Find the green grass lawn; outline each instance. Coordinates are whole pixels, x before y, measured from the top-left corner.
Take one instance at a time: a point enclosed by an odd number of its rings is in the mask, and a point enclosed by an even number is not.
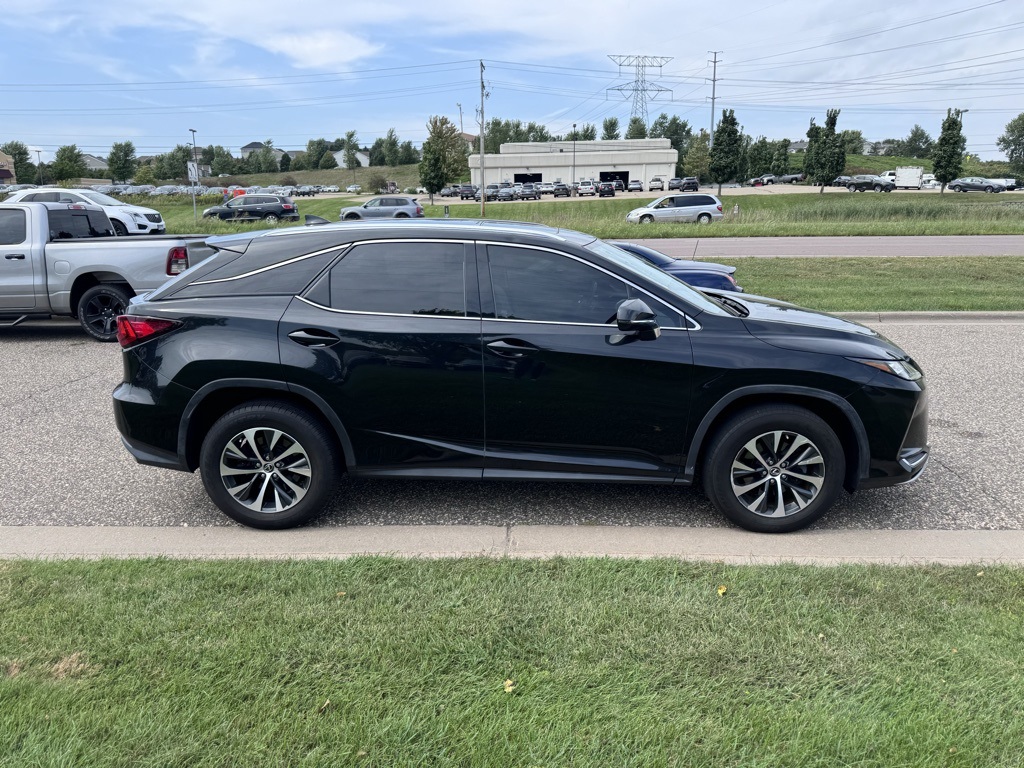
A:
[[[1024,580],[1010,568],[742,567],[669,561],[589,560],[402,560],[359,558],[340,562],[25,561],[0,563],[0,765],[7,766],[551,766],[1019,766],[1023,745]]]

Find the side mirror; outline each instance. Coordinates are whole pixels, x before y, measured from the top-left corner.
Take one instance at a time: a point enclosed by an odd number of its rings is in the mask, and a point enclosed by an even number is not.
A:
[[[655,315],[647,305],[641,299],[631,299],[621,302],[616,312],[616,322],[619,330],[625,332],[635,332],[641,340],[656,340],[660,335],[660,329]]]

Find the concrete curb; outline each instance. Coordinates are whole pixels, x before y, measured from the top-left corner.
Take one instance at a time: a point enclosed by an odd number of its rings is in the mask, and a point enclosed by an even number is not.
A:
[[[437,558],[478,557],[548,558],[557,556],[582,557],[665,558],[738,564],[790,564],[832,565],[848,563],[902,565],[939,564],[949,565],[1024,564],[1024,530],[815,530],[783,535],[756,534],[734,529],[709,528],[529,525],[525,526],[349,526],[268,532],[236,527],[72,527],[42,526],[0,527],[0,559],[81,559],[162,557],[176,559],[339,559],[360,555]]]

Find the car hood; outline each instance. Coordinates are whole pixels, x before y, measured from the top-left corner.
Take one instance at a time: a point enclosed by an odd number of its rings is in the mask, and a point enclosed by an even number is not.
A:
[[[749,333],[764,342],[781,349],[873,359],[909,360],[908,355],[896,345],[872,329],[850,320],[766,297],[718,291],[704,291],[710,295],[719,296],[742,305],[750,313],[742,320]]]
[[[134,205],[124,205],[117,207],[122,211],[128,213],[134,213],[143,215],[148,214],[159,214],[159,211],[145,207]]]

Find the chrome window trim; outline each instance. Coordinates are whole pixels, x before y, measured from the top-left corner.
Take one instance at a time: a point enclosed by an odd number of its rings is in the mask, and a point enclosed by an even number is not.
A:
[[[315,308],[334,313],[370,316],[389,317],[402,317],[422,319],[424,318],[454,320],[467,320],[479,322],[483,319],[478,316],[436,315],[377,312],[354,310],[345,310],[328,307],[308,299],[302,296],[296,296],[295,298]]]
[[[695,327],[692,330],[700,330],[700,325],[684,311],[679,310],[677,306],[655,296],[649,291],[622,277],[600,266],[580,257],[548,247],[535,245],[478,240],[478,244],[546,251],[553,254],[569,258],[587,266],[602,272],[613,278],[622,282],[652,299],[667,306],[674,311],[688,323],[692,323]],[[500,318],[485,318],[514,322],[533,322],[548,323],[550,321],[504,319]],[[568,323],[551,321],[551,324],[568,325],[579,325],[592,326],[596,324],[576,323]],[[597,327],[617,327],[605,324],[597,324]],[[691,330],[690,328],[685,327],[678,330]],[[671,329],[662,327],[662,331]]]
[[[191,285],[205,285],[229,282],[246,278],[282,267],[307,259],[335,251],[342,253],[349,248],[351,244],[346,245],[342,244],[314,252],[294,257],[285,261],[270,265],[235,276],[213,280],[197,281]]]

